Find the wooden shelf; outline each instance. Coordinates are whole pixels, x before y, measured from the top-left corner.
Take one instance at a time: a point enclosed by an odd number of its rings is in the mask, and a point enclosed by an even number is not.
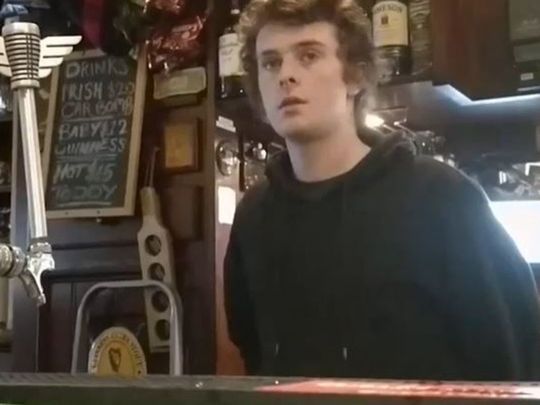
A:
[[[458,91],[452,85],[435,85],[429,80],[418,82],[413,82],[399,85],[381,86],[378,90],[374,111],[380,115],[388,122],[399,119],[405,113],[410,127],[418,129],[431,129],[435,130],[462,125],[470,125],[477,126],[486,125],[495,127],[502,123],[526,123],[535,124],[540,123],[540,95],[523,97],[510,97],[503,99],[476,101],[472,101]]]
[[[240,117],[245,119],[256,115],[249,102],[247,95],[238,97],[226,99],[216,99],[216,109],[217,115],[222,114],[234,119]],[[432,79],[432,71],[430,69],[417,74],[398,76],[387,82],[378,84],[379,89],[391,89],[395,87],[407,85],[412,85],[416,83],[428,82],[431,83]]]
[[[399,76],[394,78],[388,82],[379,84],[379,87],[388,87],[400,85],[409,84],[420,82],[431,81],[432,79],[432,73],[431,69],[416,74]]]
[[[251,110],[251,107],[247,95],[233,98],[221,99],[216,99],[216,110],[217,114],[222,113],[245,113]]]
[[[379,85],[376,94],[373,112],[379,115],[389,124],[406,119],[408,127],[415,130],[431,130],[447,138],[473,136],[482,133],[493,133],[490,142],[508,137],[528,139],[534,136],[535,127],[540,127],[540,94],[475,101],[471,100],[451,85],[440,85],[433,82],[432,72],[426,70],[423,74],[399,77],[391,82]],[[247,97],[216,101],[216,117],[222,115],[234,121],[238,134],[259,140],[271,139],[273,130],[266,124],[262,123],[255,112],[250,108]],[[518,156],[524,157],[523,150],[532,148],[520,147]],[[507,159],[516,159],[512,156]]]

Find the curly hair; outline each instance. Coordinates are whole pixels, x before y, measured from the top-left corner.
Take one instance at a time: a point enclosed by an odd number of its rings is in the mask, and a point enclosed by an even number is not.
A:
[[[252,105],[260,113],[264,115],[258,81],[258,68],[256,52],[256,41],[260,30],[268,23],[278,23],[294,25],[301,25],[324,21],[335,25],[337,32],[337,39],[339,44],[338,56],[343,63],[343,74],[344,80],[362,81],[365,87],[363,91],[355,98],[355,108],[357,112],[365,106],[368,95],[375,86],[375,72],[369,19],[363,9],[353,0],[251,0],[242,13],[239,26],[239,32],[242,43],[241,55],[243,67],[246,73],[245,86]]]

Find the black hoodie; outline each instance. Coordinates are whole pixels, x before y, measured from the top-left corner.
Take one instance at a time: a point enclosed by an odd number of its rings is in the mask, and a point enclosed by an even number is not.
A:
[[[493,216],[484,193],[460,172],[431,158],[415,155],[411,144],[398,136],[379,143],[356,167],[344,175],[318,183],[302,183],[295,179],[287,153],[280,155],[268,166],[267,181],[246,194],[237,210],[225,262],[225,300],[230,338],[240,349],[250,374],[330,377],[451,380],[534,380],[540,377],[537,371],[538,347],[540,343],[540,315],[534,280],[530,269],[511,240]]]

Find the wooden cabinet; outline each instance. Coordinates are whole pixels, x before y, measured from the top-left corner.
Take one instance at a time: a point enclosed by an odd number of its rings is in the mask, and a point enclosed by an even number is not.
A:
[[[510,39],[508,13],[508,0],[431,0],[432,12],[433,68],[432,76],[434,85],[449,84],[471,99],[475,100],[508,96],[517,94],[518,83],[516,70],[514,66]]]
[[[510,32],[509,9],[511,2],[520,0],[431,0],[432,71],[427,75],[396,78],[393,84],[412,83],[423,80],[431,80],[434,85],[450,85],[472,100],[488,99],[511,96],[526,93],[519,90],[519,72],[515,65]]]

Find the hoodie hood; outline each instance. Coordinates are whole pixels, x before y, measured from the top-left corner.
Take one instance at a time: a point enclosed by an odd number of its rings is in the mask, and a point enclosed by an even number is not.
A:
[[[347,172],[336,177],[322,181],[309,183],[300,181],[295,177],[288,152],[283,152],[275,155],[267,165],[266,175],[273,190],[280,193],[284,193],[291,197],[307,200],[316,200],[321,199],[336,188],[346,184],[348,189],[354,189],[368,184],[398,163],[407,160],[413,159],[416,151],[413,143],[400,134],[382,137],[375,143],[370,151],[357,165]]]

